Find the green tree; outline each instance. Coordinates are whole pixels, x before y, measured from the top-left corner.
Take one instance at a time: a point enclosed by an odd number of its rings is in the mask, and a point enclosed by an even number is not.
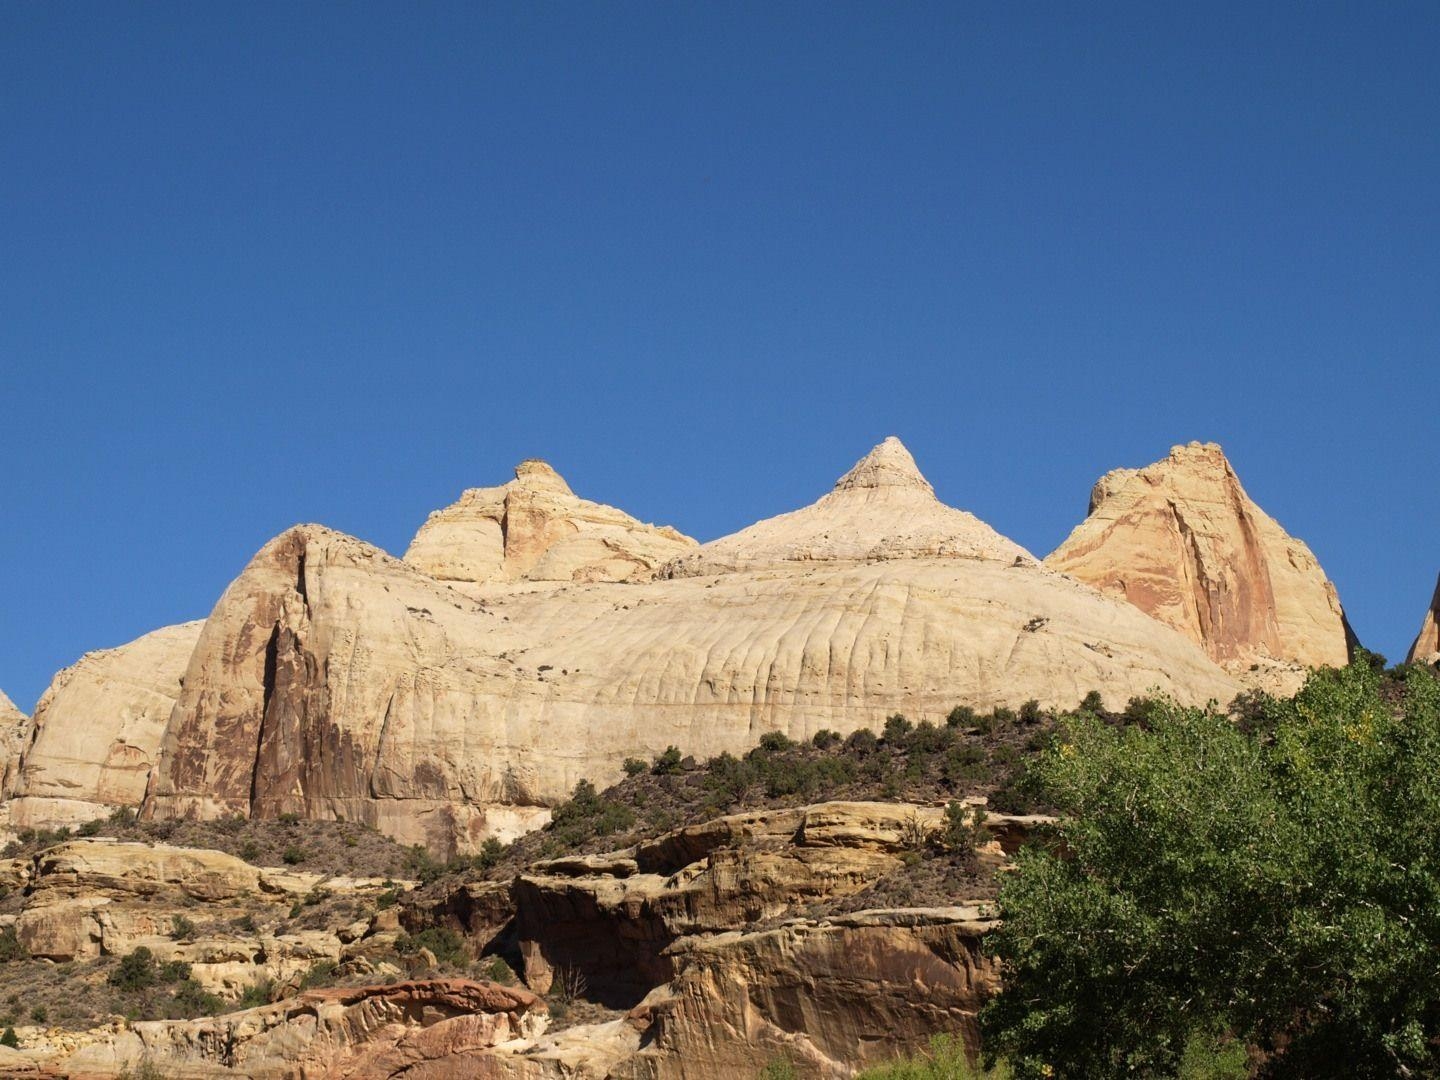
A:
[[[1024,849],[1001,891],[1002,928],[993,939],[1007,987],[983,1015],[989,1052],[1006,1055],[1021,1077],[1175,1076],[1196,1046],[1225,1047],[1229,1036],[1254,1049],[1265,1075],[1278,1077],[1436,1075],[1440,1070],[1440,725],[1440,680],[1409,673],[1395,704],[1382,691],[1382,676],[1364,655],[1347,669],[1316,672],[1293,700],[1269,703],[1265,723],[1250,729],[1214,712],[1146,701],[1143,724],[1114,726],[1082,713],[1036,761],[1031,778],[1063,815],[1054,846]]]

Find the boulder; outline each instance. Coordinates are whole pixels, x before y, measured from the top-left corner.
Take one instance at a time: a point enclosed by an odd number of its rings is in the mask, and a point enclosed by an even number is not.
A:
[[[106,815],[118,806],[139,806],[172,708],[181,689],[181,679],[203,625],[197,621],[159,629],[117,648],[90,653],[56,675],[37,705],[28,747],[24,749],[9,813],[12,827],[51,827],[76,824]]]
[[[1046,565],[1126,601],[1188,637],[1229,670],[1242,675],[1252,670],[1281,689],[1297,687],[1307,667],[1345,665],[1352,640],[1337,594],[1307,545],[1292,537],[1250,499],[1219,445],[1193,443],[1173,448],[1167,458],[1143,469],[1118,469],[1099,479],[1092,492],[1089,515],[1045,561]],[[1277,677],[1277,664],[1291,669]]]
[[[1437,579],[1437,585],[1420,630],[1407,655],[1407,662],[1418,663],[1440,663],[1440,579]]]

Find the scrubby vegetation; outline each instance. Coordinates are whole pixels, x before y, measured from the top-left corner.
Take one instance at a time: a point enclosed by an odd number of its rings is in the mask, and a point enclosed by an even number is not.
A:
[[[130,808],[119,808],[106,818],[88,822],[75,829],[23,829],[0,853],[3,858],[27,857],[69,839],[104,837],[222,851],[259,866],[286,867],[318,873],[376,877],[405,877],[413,861],[412,850],[360,823],[303,820],[291,813],[274,820],[253,820],[237,816],[204,822],[179,821],[139,822]]]
[[[1001,894],[1003,925],[993,944],[1004,964],[1006,988],[984,1016],[988,1051],[1005,1055],[1021,1077],[1107,1078],[1116,1076],[1413,1077],[1440,1075],[1440,708],[1440,681],[1429,669],[1401,668],[1387,674],[1363,655],[1346,669],[1317,672],[1293,700],[1247,695],[1232,715],[1156,704],[1135,724],[1119,725],[1084,716],[1067,718],[1055,743],[1039,756],[1027,782],[1064,815],[1053,846],[1024,849]]]

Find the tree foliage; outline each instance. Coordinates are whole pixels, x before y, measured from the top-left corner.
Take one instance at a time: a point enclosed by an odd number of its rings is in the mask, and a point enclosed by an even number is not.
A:
[[[1141,722],[1116,724],[1079,714],[1034,765],[1030,778],[1064,816],[1053,845],[1022,850],[1000,897],[1003,927],[994,940],[1007,987],[983,1016],[990,1052],[1006,1055],[1020,1076],[1093,1077],[1174,1076],[1197,1044],[1249,1046],[1248,1070],[1274,1077],[1440,1075],[1440,682],[1427,671],[1403,668],[1394,684],[1363,657],[1346,669],[1316,672],[1294,699],[1249,701],[1243,725],[1213,711],[1151,705]]]

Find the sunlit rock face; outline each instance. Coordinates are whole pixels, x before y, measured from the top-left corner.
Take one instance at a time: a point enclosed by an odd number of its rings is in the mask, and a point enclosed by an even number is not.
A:
[[[1291,536],[1249,498],[1219,445],[1193,443],[1173,448],[1168,457],[1143,469],[1118,469],[1101,478],[1092,491],[1089,515],[1045,561],[1047,566],[1125,600],[1188,637],[1233,673],[1259,672],[1279,676],[1279,681],[1297,686],[1306,667],[1346,664],[1352,639],[1336,592],[1307,545]]]
[[[1422,624],[1421,629],[1411,647],[1407,656],[1408,662],[1422,662],[1431,663],[1440,662],[1440,580],[1437,580],[1436,588]]]
[[[671,744],[697,755],[745,751],[769,730],[804,739],[821,729],[878,728],[892,712],[938,720],[956,705],[1073,705],[1092,688],[1119,702],[1157,689],[1184,701],[1229,700],[1240,686],[1188,639],[1127,604],[1051,571],[971,515],[940,504],[899,441],[886,440],[812,506],[699,548],[665,538],[685,551],[652,579],[583,572],[536,574],[567,540],[510,544],[517,501],[574,499],[553,471],[534,469],[475,505],[503,506],[503,545],[452,546],[487,555],[419,556],[428,523],[405,561],[319,525],[295,527],[267,545],[222,596],[199,637],[161,747],[144,813],[154,817],[297,814],[365,821],[399,838],[440,849],[470,849],[488,836],[509,837],[541,823],[578,780],[613,781],[626,757],[653,755]],[[596,519],[634,521],[602,507],[586,513]],[[480,513],[470,524],[482,538],[493,518]]]

